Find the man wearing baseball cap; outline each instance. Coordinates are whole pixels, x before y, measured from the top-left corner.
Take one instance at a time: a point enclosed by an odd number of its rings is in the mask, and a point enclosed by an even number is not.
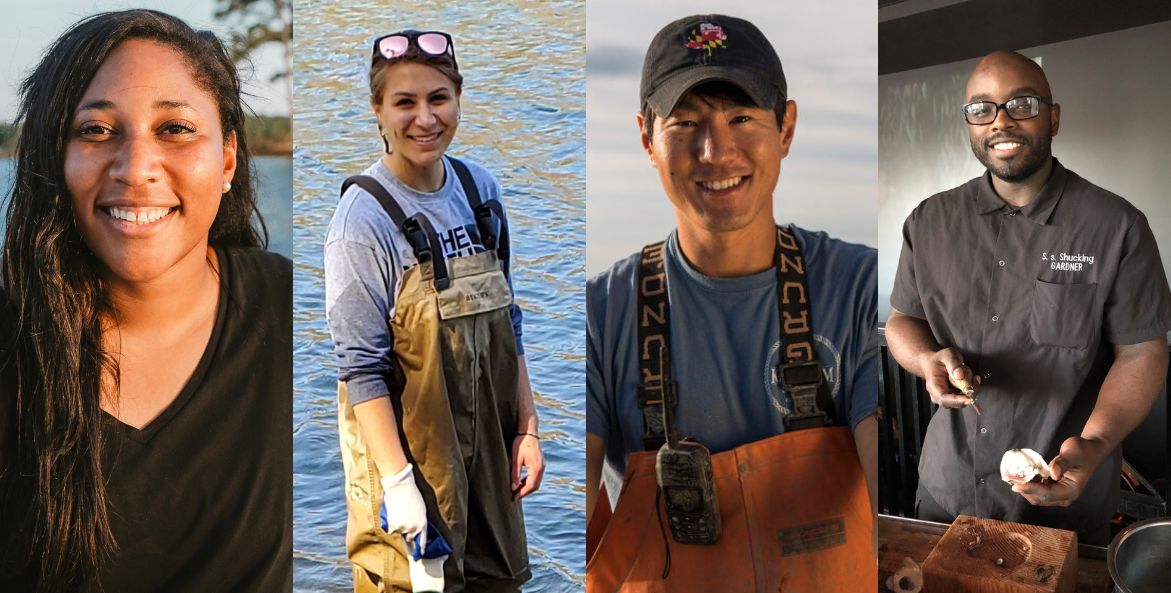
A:
[[[696,15],[667,24],[652,40],[643,65],[638,122],[642,143],[674,209],[677,229],[666,238],[621,261],[588,282],[587,590],[596,591],[644,590],[650,580],[673,592],[726,590],[871,591],[877,585],[872,509],[875,505],[877,367],[875,250],[773,220],[773,198],[782,162],[792,145],[797,115],[778,55],[763,34],[748,21],[720,15]]]

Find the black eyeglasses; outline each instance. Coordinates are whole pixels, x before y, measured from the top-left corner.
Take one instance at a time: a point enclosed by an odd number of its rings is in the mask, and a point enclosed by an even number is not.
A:
[[[448,33],[437,31],[429,31],[423,32],[408,30],[382,36],[375,39],[373,43],[373,53],[388,60],[392,60],[403,56],[408,50],[412,44],[424,53],[433,56],[440,56],[447,55],[455,62],[453,41]]]
[[[1052,101],[1039,96],[1023,96],[1012,98],[1002,104],[990,101],[979,101],[966,104],[962,107],[966,122],[971,125],[988,125],[995,121],[999,111],[1002,107],[1011,119],[1017,121],[1030,119],[1036,117],[1039,113],[1041,103],[1053,105]]]

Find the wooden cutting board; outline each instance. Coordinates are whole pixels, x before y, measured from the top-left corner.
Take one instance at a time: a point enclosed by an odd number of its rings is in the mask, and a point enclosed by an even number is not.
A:
[[[1049,592],[1072,593],[1076,587],[1077,537],[1075,532],[961,515],[953,523],[928,556],[923,565],[924,593],[1022,593]]]

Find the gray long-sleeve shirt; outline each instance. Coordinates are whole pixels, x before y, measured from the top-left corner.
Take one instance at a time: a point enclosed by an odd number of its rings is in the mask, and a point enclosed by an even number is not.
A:
[[[406,239],[377,201],[368,193],[354,184],[342,197],[328,228],[325,249],[326,317],[335,346],[339,380],[347,382],[351,402],[355,404],[386,395],[392,391],[387,382],[394,360],[392,349],[393,341],[388,323],[393,314],[403,272],[418,263]],[[444,158],[445,180],[438,192],[420,192],[404,184],[379,160],[362,172],[379,181],[395,199],[408,217],[422,211],[431,220],[446,258],[484,251],[473,215],[462,187],[449,162]],[[483,200],[499,199],[500,188],[493,176],[477,164],[465,160]],[[514,303],[511,314],[519,354],[523,354],[521,310]],[[504,263],[511,287],[508,262]]]

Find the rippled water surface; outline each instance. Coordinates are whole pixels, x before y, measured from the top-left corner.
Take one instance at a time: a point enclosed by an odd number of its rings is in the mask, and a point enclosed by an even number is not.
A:
[[[294,185],[295,333],[295,453],[294,458],[295,590],[342,592],[350,589],[350,573],[344,550],[345,512],[335,413],[335,365],[324,315],[323,240],[344,177],[361,171],[381,155],[381,145],[369,105],[366,79],[372,38],[404,28],[444,30],[452,34],[464,82],[462,121],[450,153],[480,162],[500,180],[512,227],[514,281],[517,299],[525,314],[525,342],[548,467],[541,490],[524,501],[533,578],[523,592],[576,592],[584,590],[584,315],[584,166],[584,3],[571,1],[479,1],[412,3],[391,7],[375,1],[327,2],[318,0],[297,3]]]

